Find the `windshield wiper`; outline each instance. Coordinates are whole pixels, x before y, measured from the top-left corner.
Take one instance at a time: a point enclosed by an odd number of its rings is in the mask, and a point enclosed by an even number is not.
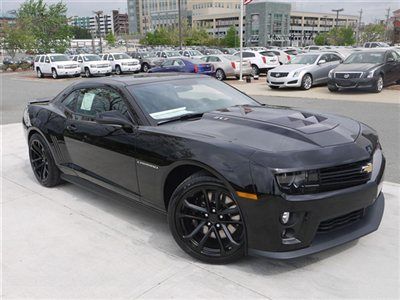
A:
[[[191,114],[186,114],[176,117],[164,120],[161,121],[157,123],[159,125],[172,122],[179,121],[201,118],[204,114],[205,113],[189,113]]]

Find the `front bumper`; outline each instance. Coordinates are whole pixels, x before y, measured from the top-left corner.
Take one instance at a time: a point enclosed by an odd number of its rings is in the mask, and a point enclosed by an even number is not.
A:
[[[377,82],[377,78],[364,78],[346,79],[330,78],[328,81],[328,86],[344,89],[361,88],[369,88],[373,87],[376,83]]]
[[[267,77],[267,85],[271,86],[286,87],[300,87],[301,85],[301,78],[297,77],[273,77],[269,75]]]
[[[110,67],[100,68],[90,68],[90,71],[92,75],[101,75],[108,74],[112,73],[112,70],[111,65]]]
[[[72,76],[76,75],[81,74],[81,69],[79,66],[78,68],[68,69],[61,69],[57,68],[57,75],[60,76]]]
[[[381,191],[383,183],[383,177],[385,166],[385,160],[381,150],[376,150],[373,156],[373,169],[370,180],[364,184],[337,190],[312,194],[292,195],[283,194],[279,195],[261,195],[257,202],[251,202],[240,199],[241,208],[246,224],[248,250],[250,254],[255,254],[278,259],[289,259],[314,253],[331,248],[361,237],[376,230],[379,226],[383,214],[384,204],[384,197]],[[291,212],[291,220],[286,224],[281,224],[280,217],[283,212]],[[335,225],[326,230],[326,223]],[[354,217],[353,213],[357,213],[357,218]],[[289,237],[285,234],[290,231]]]
[[[137,72],[141,70],[141,65],[139,64],[135,65],[121,65],[121,71],[124,72]]]

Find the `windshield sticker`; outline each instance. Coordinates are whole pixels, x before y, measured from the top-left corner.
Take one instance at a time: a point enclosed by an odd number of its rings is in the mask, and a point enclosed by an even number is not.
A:
[[[81,108],[79,109],[83,110],[90,111],[92,107],[93,102],[95,95],[96,94],[90,93],[86,93],[83,98],[81,106]]]

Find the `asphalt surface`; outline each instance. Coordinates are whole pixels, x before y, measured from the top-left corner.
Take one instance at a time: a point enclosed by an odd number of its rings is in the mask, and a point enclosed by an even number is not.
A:
[[[196,261],[180,250],[170,234],[165,216],[155,213],[136,204],[113,197],[98,195],[71,184],[63,184],[54,188],[46,188],[37,183],[30,167],[25,139],[20,124],[0,125],[2,149],[1,197],[0,202],[2,231],[1,264],[1,299],[260,299],[399,299],[399,205],[400,185],[384,183],[383,190],[386,199],[385,210],[382,222],[378,230],[356,241],[325,251],[305,257],[287,261],[280,261],[256,257],[249,257],[229,265],[209,265]]]
[[[265,96],[253,96],[258,100],[266,104],[288,106],[308,109],[337,114],[349,117],[365,123],[377,130],[387,159],[387,166],[385,180],[393,182],[400,183],[400,165],[399,161],[400,153],[400,105],[397,103],[386,103],[379,102],[383,94],[376,95],[376,102],[360,102],[363,97],[363,93],[349,94],[349,100],[334,100],[312,99],[313,90],[309,90],[310,99],[304,98],[304,90],[301,94],[301,98],[291,97],[278,97],[269,95]],[[17,123],[21,121],[23,111],[29,99],[55,96],[63,89],[73,82],[80,80],[89,80],[87,79],[75,79],[70,78],[55,80],[49,78],[43,79],[38,79],[34,77],[33,72],[14,74],[6,73],[0,74],[1,100],[1,124]],[[266,95],[268,90],[266,86]]]

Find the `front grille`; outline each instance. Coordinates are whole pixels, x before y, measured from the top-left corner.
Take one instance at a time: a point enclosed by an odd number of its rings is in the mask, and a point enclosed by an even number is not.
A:
[[[65,69],[70,69],[77,68],[77,66],[75,65],[67,65],[66,64]]]
[[[284,82],[277,82],[271,81],[271,84],[280,85],[284,84]]]
[[[320,192],[340,189],[354,186],[366,183],[371,177],[371,173],[364,172],[363,169],[370,161],[362,161],[359,162],[343,165],[333,167],[325,168],[319,170],[319,190]]]
[[[289,73],[287,72],[271,72],[270,75],[272,77],[280,78],[283,77],[287,77]]]
[[[364,209],[359,209],[361,210],[354,211],[350,213],[337,217],[321,222],[318,228],[317,232],[320,233],[324,233],[332,231],[336,229],[339,229],[354,223],[360,220],[361,220],[364,215]]]
[[[335,73],[335,78],[342,79],[352,79],[361,78],[361,77],[363,73],[361,72],[353,72],[349,73],[343,72],[339,72]]]

